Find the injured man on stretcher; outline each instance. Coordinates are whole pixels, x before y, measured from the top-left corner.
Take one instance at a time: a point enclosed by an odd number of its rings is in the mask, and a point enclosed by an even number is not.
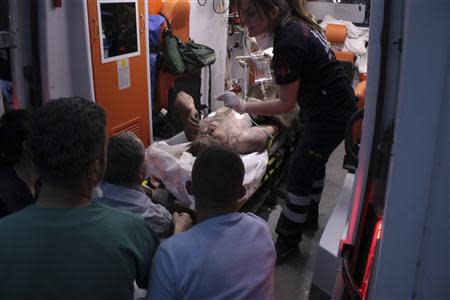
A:
[[[223,106],[200,121],[198,118],[198,113],[195,107],[193,97],[181,91],[177,96],[175,104],[175,108],[183,124],[185,135],[188,141],[192,142],[188,151],[195,156],[202,150],[208,146],[219,145],[229,149],[240,154],[247,154],[253,152],[259,152],[265,150],[268,140],[278,132],[278,128],[277,124],[267,124],[259,126],[253,126],[252,119],[246,114],[240,114],[232,109]]]
[[[270,141],[277,137],[280,132],[288,130],[295,130],[298,125],[297,117],[298,107],[289,113],[268,118],[259,118],[246,114],[241,114],[227,107],[222,107],[200,120],[192,97],[183,91],[177,94],[174,106],[175,110],[183,125],[184,132],[168,140],[154,143],[147,149],[146,156],[150,176],[158,178],[177,200],[181,204],[193,208],[194,204],[193,199],[187,192],[185,188],[185,182],[189,179],[195,156],[208,146],[219,145],[241,154],[246,171],[244,182],[246,189],[246,194],[240,202],[241,205],[255,192],[266,170],[268,159],[267,147]],[[258,99],[275,99],[278,94],[276,84],[263,86],[254,86],[249,93],[252,97],[248,97],[246,101],[262,101]],[[260,89],[264,89],[263,94]]]

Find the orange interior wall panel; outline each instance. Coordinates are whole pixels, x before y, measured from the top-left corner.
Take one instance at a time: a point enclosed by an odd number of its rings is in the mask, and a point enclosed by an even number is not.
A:
[[[145,34],[145,11],[144,0],[138,0],[138,19],[139,27],[138,31],[140,48],[140,55],[129,58],[130,87],[119,89],[118,69],[118,65],[117,61],[102,63],[100,41],[97,0],[86,0],[88,5],[88,13],[92,61],[94,82],[95,96],[97,103],[103,107],[106,111],[108,116],[108,130],[110,135],[116,134],[122,131],[129,130],[134,132],[143,142],[147,147],[150,143],[150,126],[149,105],[148,101],[149,97],[149,93],[147,83],[147,59],[146,61],[147,46]]]
[[[148,3],[148,13],[151,14],[159,14],[161,11],[162,4],[162,0],[149,0]]]
[[[175,35],[182,39],[185,43],[189,41],[189,27],[190,5],[190,0],[171,0],[169,1],[163,1],[162,4],[161,11],[169,20],[172,26]]]

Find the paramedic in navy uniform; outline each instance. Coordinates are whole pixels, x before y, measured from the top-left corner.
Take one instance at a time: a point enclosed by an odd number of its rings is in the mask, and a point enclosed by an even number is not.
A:
[[[260,115],[273,115],[290,111],[297,101],[300,107],[300,118],[303,130],[291,162],[287,183],[288,198],[278,222],[276,230],[278,237],[276,242],[277,264],[298,251],[298,245],[305,230],[316,230],[318,226],[318,206],[323,188],[325,173],[325,165],[330,155],[343,139],[347,122],[355,109],[355,97],[350,81],[345,75],[343,69],[336,60],[320,28],[304,10],[303,1],[293,0],[237,0],[241,20],[246,27],[250,37],[273,35],[274,46],[272,63],[276,81],[279,86],[280,95],[279,99],[257,103],[247,103],[231,92],[223,92],[217,99],[238,112],[245,112]]]

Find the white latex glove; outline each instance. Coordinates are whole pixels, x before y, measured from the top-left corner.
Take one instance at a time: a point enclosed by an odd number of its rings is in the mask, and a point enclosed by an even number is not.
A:
[[[224,105],[227,107],[231,108],[240,113],[244,113],[246,110],[246,102],[240,99],[240,97],[233,92],[227,91],[226,91],[217,96],[216,99],[218,101],[223,101]]]
[[[266,49],[262,52],[264,56],[267,56],[271,58],[272,59],[274,55],[273,54],[273,47],[271,47]]]

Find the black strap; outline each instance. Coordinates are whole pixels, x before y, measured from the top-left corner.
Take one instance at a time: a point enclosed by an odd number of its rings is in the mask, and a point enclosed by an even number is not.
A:
[[[211,113],[211,94],[212,78],[211,65],[208,65],[209,73],[209,79],[208,96],[208,112]]]
[[[168,19],[164,14],[160,13],[158,14],[163,17],[165,19],[167,27],[170,32],[172,32],[172,28],[171,24]]]

